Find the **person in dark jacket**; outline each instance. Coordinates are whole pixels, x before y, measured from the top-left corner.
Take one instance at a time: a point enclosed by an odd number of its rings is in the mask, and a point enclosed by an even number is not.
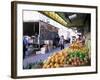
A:
[[[60,46],[59,45],[59,39],[60,41],[59,35],[56,35],[53,41],[53,45],[56,47]]]
[[[64,49],[64,37],[63,34],[60,38],[59,45],[60,43],[61,50]]]
[[[25,54],[27,50],[28,42],[26,38],[24,36],[23,41],[23,60],[25,58]]]

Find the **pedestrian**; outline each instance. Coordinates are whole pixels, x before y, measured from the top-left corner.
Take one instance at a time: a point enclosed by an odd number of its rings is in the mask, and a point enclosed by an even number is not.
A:
[[[60,41],[59,35],[56,35],[53,41],[54,42],[54,46],[57,48],[59,45],[59,39]]]
[[[61,50],[64,49],[64,37],[63,34],[60,38],[60,41],[59,42]]]
[[[84,35],[79,35],[78,39],[75,41],[78,43],[82,46],[86,45],[85,44],[85,39],[86,39]]]
[[[25,36],[23,38],[23,59],[24,59],[26,54],[28,43],[28,42]]]

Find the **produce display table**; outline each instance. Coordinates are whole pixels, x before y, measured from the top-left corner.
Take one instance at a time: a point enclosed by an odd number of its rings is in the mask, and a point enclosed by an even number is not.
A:
[[[75,43],[72,43],[69,47],[62,50],[54,53],[50,56],[49,55],[48,59],[43,62],[43,68],[53,68],[64,67],[79,66],[85,66],[90,65],[90,61],[89,54],[88,55],[89,51],[88,47],[85,46],[87,45],[82,45],[82,44],[78,42],[73,42]]]

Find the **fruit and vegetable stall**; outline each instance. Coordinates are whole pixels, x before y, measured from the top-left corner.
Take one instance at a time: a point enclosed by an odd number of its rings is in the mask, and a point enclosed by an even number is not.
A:
[[[52,56],[49,56],[48,59],[43,62],[43,68],[54,68],[63,67],[78,66],[83,66],[90,65],[90,60],[89,53],[88,55],[89,49],[84,45],[83,45],[80,43],[74,42],[76,43],[71,44],[68,48],[63,49],[63,50],[52,54]]]

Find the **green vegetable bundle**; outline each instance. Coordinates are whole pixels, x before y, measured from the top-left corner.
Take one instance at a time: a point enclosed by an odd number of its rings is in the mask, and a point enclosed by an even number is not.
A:
[[[69,53],[67,57],[66,58],[66,64],[76,66],[80,65],[84,65],[88,64],[89,58],[88,59],[88,54],[84,54],[84,53],[80,51],[77,51]]]

